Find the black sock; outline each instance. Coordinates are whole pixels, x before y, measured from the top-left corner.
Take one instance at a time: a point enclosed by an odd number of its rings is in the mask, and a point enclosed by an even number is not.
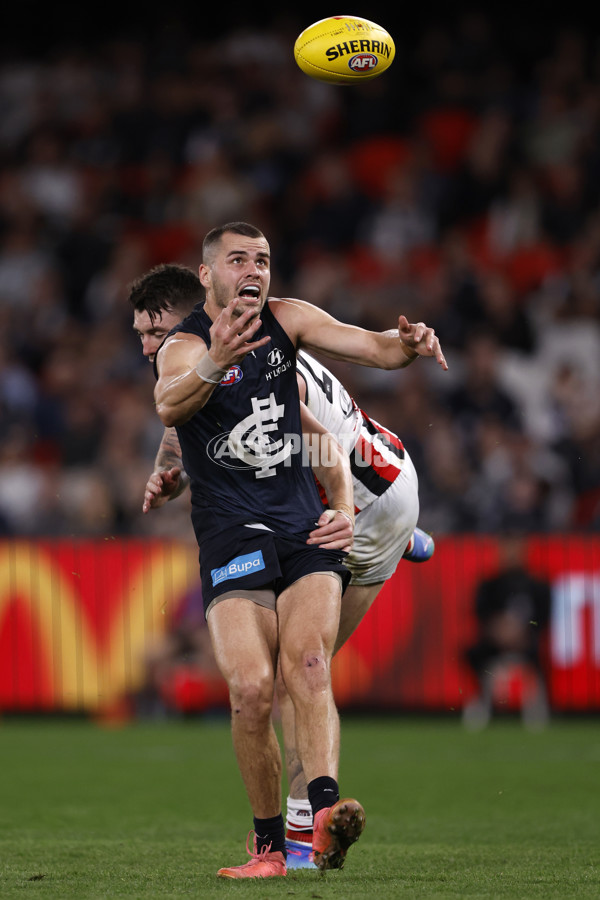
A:
[[[285,830],[283,816],[280,814],[271,818],[261,819],[254,817],[254,829],[256,837],[256,849],[259,854],[263,847],[271,844],[269,852],[282,852],[287,859],[285,840]]]
[[[308,785],[308,798],[311,804],[313,814],[313,818],[319,810],[333,806],[339,799],[339,788],[336,780],[327,776],[321,776],[312,780]]]

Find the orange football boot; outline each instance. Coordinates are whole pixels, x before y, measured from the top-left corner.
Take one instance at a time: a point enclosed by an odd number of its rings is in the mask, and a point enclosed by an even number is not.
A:
[[[358,801],[351,799],[344,799],[339,801],[331,807],[323,809],[317,812],[314,818],[313,843],[313,852],[312,857],[315,864],[320,870],[339,869],[343,867],[348,847],[359,838],[365,826],[366,820],[364,810]]]
[[[222,868],[216,873],[218,877],[235,879],[248,878],[263,878],[287,875],[286,861],[282,852],[270,852],[271,844],[262,846],[261,852],[257,852],[256,835],[253,840],[253,851],[250,850],[248,845],[250,837],[254,832],[250,831],[246,841],[246,849],[251,859],[244,864],[237,866]]]

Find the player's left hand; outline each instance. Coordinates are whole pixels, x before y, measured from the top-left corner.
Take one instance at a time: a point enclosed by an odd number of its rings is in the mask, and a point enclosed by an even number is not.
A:
[[[346,552],[350,551],[353,543],[354,525],[349,515],[339,510],[324,510],[317,523],[318,527],[310,533],[307,543],[331,550],[342,550]]]
[[[179,487],[182,469],[177,466],[167,470],[154,471],[149,478],[145,489],[143,505],[142,509],[143,513],[148,513],[151,509],[158,508],[168,501],[172,495],[176,492]]]
[[[421,356],[430,357],[434,357],[444,370],[448,370],[448,364],[442,351],[440,343],[433,328],[427,326],[422,322],[411,324],[404,315],[400,315],[398,321],[398,330],[401,341],[409,348]]]

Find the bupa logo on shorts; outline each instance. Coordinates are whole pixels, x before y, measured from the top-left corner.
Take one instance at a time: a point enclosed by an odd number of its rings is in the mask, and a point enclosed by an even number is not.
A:
[[[239,365],[235,365],[231,367],[223,378],[220,383],[223,386],[228,386],[239,382],[243,377],[243,372]]]
[[[214,587],[225,581],[232,579],[236,579],[261,570],[265,568],[262,551],[258,550],[253,553],[242,555],[235,558],[224,566],[211,570],[212,585]]]
[[[283,361],[284,357],[284,353],[277,348],[275,348],[269,352],[267,358],[269,365],[274,366],[279,366]]]

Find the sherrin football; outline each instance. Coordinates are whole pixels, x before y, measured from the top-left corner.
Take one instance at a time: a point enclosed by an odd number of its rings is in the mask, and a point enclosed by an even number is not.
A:
[[[391,64],[395,55],[395,47],[392,37],[384,28],[366,19],[355,16],[334,16],[317,21],[299,35],[294,46],[294,57],[301,70],[313,78],[327,83],[348,84],[371,79],[385,72]]]

